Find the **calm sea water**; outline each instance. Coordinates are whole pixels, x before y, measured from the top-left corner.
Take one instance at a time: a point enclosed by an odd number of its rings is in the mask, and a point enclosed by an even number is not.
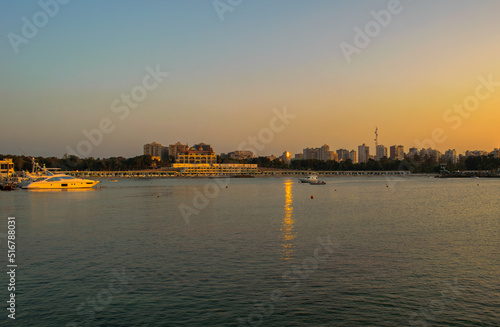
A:
[[[115,183],[103,179],[102,188],[89,191],[17,191],[0,193],[2,261],[7,265],[6,234],[8,216],[16,216],[17,248],[16,321],[8,321],[5,302],[0,325],[39,326],[467,326],[500,326],[500,179],[437,179],[425,177],[387,178],[382,177],[326,178],[327,186],[300,185],[294,178],[267,178],[220,180],[198,179],[122,179]],[[6,268],[3,268],[0,290],[2,301],[8,300]]]

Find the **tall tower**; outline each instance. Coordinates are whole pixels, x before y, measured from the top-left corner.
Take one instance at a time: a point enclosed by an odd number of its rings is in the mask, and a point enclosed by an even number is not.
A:
[[[375,149],[377,149],[378,145],[378,127],[376,127],[375,133],[375,137],[376,136],[374,140],[375,142]]]

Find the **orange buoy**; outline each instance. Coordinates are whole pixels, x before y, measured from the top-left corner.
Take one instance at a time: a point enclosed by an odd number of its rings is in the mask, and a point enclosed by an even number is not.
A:
[[[228,186],[225,187],[228,188]]]
[[[311,195],[311,199],[314,199],[314,197],[315,196]]]
[[[102,189],[102,186],[99,187]]]

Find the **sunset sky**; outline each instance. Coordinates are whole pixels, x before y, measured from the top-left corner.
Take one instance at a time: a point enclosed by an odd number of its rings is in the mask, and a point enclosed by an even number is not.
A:
[[[61,156],[87,138],[82,131],[97,129],[103,120],[113,127],[88,152],[91,157],[140,156],[144,144],[154,141],[167,145],[179,141],[190,144],[202,142],[211,144],[217,153],[232,151],[250,137],[258,137],[274,117],[273,108],[296,115],[284,129],[276,133],[257,155],[280,155],[284,150],[300,154],[305,147],[318,147],[326,143],[333,150],[341,148],[355,149],[364,142],[374,151],[374,129],[379,128],[379,144],[422,148],[424,139],[432,139],[433,131],[440,129],[442,134],[433,141],[438,150],[491,150],[500,147],[500,46],[499,1],[416,1],[402,0],[399,5],[391,1],[273,0],[212,1],[193,0],[187,1],[70,1],[63,5],[53,0],[43,0],[51,15],[45,14],[38,1],[0,1],[0,123],[0,154]],[[142,85],[149,67],[169,74],[128,113],[112,109],[114,103]],[[366,28],[370,34],[368,44],[346,59],[341,45],[355,46],[358,31]],[[453,108],[465,101],[471,110]],[[25,22],[39,30],[34,32]]]

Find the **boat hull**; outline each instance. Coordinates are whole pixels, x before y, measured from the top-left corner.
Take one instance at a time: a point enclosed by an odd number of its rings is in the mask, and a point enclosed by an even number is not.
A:
[[[310,182],[311,185],[324,185],[327,183],[323,181],[319,181],[317,182]]]
[[[34,182],[28,185],[23,187],[23,189],[80,189],[91,188],[99,183],[99,181],[87,180],[74,180],[76,181],[60,182]]]

